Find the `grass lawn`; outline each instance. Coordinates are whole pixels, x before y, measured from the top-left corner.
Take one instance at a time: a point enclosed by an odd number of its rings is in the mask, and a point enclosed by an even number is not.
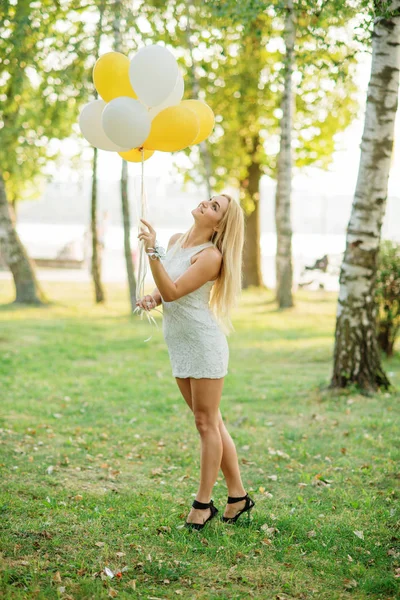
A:
[[[0,376],[1,398],[0,431],[0,597],[7,599],[37,598],[96,599],[113,597],[151,599],[291,599],[399,599],[400,566],[399,533],[399,421],[400,355],[384,363],[395,389],[365,398],[353,389],[337,395],[325,389],[331,376],[336,295],[324,292],[300,292],[293,310],[278,312],[271,291],[245,291],[233,318],[236,332],[229,337],[230,363],[220,407],[225,421],[237,447],[244,485],[256,502],[250,521],[241,517],[234,526],[215,519],[198,532],[182,527],[198,487],[201,442],[191,412],[182,398],[171,371],[167,349],[161,332],[161,315],[153,312],[160,329],[129,313],[126,286],[109,285],[107,306],[94,306],[91,286],[84,284],[44,284],[45,290],[55,303],[45,308],[25,308],[6,305],[14,298],[11,283],[0,282]],[[214,502],[222,516],[226,500],[226,488],[221,470],[213,492]]]

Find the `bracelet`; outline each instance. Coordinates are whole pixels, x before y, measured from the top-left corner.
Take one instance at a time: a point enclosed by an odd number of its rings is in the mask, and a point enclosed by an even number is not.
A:
[[[156,240],[154,248],[149,248],[148,250],[152,251],[151,252],[147,251],[146,252],[150,258],[150,259],[155,260],[157,259],[164,260],[166,256],[165,250],[163,247],[159,246],[157,240]]]

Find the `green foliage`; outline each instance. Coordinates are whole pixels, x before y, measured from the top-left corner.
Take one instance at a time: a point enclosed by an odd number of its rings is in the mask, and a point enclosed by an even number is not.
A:
[[[48,0],[33,2],[23,0],[17,3],[3,4],[3,11],[0,22],[0,165],[6,184],[9,200],[15,201],[31,195],[33,188],[39,185],[46,162],[57,157],[57,150],[50,140],[67,138],[71,133],[77,121],[80,105],[94,92],[89,75],[95,59],[93,52],[97,9],[96,3],[86,5],[86,18],[82,18],[81,7],[78,2],[70,1],[61,3]]]
[[[249,167],[253,164],[259,165],[260,172],[275,177],[279,137],[280,106],[285,64],[285,49],[282,42],[283,12],[281,5],[249,0],[242,2],[207,2],[193,1],[189,7],[179,0],[170,0],[166,5],[165,12],[157,14],[163,25],[162,34],[167,43],[185,50],[182,60],[186,82],[196,79],[200,90],[200,97],[208,102],[216,114],[216,126],[206,145],[211,155],[214,189],[219,190],[228,183],[242,186],[249,177]],[[338,38],[338,31],[345,27],[350,12],[330,9],[326,2],[319,10],[310,13],[299,3],[297,19],[296,62],[294,91],[296,104],[293,138],[295,165],[299,168],[310,165],[328,168],[335,147],[334,136],[349,125],[357,112],[356,89],[353,79],[356,64],[355,53],[349,34],[345,41]],[[199,164],[200,148],[194,147],[186,151],[193,167]],[[201,183],[203,173],[194,169],[185,169],[185,176]],[[166,16],[172,12],[176,21],[170,26]],[[185,97],[194,97],[193,85],[185,93]],[[189,40],[194,52],[189,53]]]
[[[60,140],[78,132],[78,115],[83,104],[95,98],[95,91],[92,81],[92,69],[97,57],[98,34],[97,30],[100,14],[102,13],[102,36],[108,43],[108,51],[112,48],[116,26],[121,37],[121,49],[124,53],[137,48],[141,33],[137,17],[129,0],[120,0],[117,24],[114,0],[89,0],[83,4],[77,0],[58,2],[51,0],[39,0],[32,2],[22,0],[18,2],[2,2],[0,16],[0,167],[6,183],[8,199],[14,201],[35,197],[43,184],[46,164],[59,156],[54,140]],[[154,8],[141,2],[140,13],[143,18],[150,12],[155,23]]]
[[[400,244],[387,240],[381,242],[378,260],[378,266],[376,290],[376,300],[378,307],[378,340],[381,347],[388,356],[392,355],[396,338],[400,329]]]
[[[187,84],[185,98],[194,97],[199,86],[201,97],[210,104],[216,114],[216,129],[206,144],[211,157],[214,188],[218,190],[228,183],[241,184],[248,179],[250,164],[259,165],[261,172],[274,177],[279,140],[280,99],[282,91],[285,56],[281,41],[284,3],[267,3],[255,0],[212,2],[174,0],[138,2],[134,11],[127,0],[119,3],[119,25],[122,51],[128,52],[137,48],[140,43],[164,41],[175,48]],[[51,143],[52,138],[62,139],[77,130],[77,119],[81,104],[94,98],[91,70],[95,60],[95,33],[100,6],[104,7],[103,36],[110,41],[116,25],[113,0],[93,1],[84,4],[71,0],[62,3],[45,0],[34,2],[23,0],[17,3],[3,2],[0,18],[0,167],[4,174],[10,201],[31,196],[40,179],[47,161],[57,157],[56,146]],[[337,33],[360,7],[367,13],[368,1],[348,3],[298,0],[295,4],[297,12],[297,29],[295,87],[296,108],[293,143],[296,166],[300,168],[312,164],[325,168],[329,165],[334,149],[334,135],[348,126],[357,111],[353,78],[356,51],[349,39],[339,39]],[[201,169],[185,169],[186,176],[201,182],[204,175]],[[199,165],[199,146],[186,152],[193,165]]]

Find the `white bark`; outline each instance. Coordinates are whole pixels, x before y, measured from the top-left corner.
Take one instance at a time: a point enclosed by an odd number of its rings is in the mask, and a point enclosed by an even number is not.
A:
[[[122,158],[121,177],[121,200],[123,221],[124,239],[124,253],[126,266],[129,291],[129,296],[132,312],[136,307],[136,293],[137,289],[131,250],[130,237],[130,210],[128,196],[128,167],[127,162]],[[115,0],[115,15],[113,23],[114,43],[114,50],[118,52],[122,51],[121,47],[122,43],[121,26],[120,11],[121,13],[121,0]]]
[[[398,100],[400,61],[400,0],[395,0],[390,8],[399,14],[389,19],[379,18],[374,22],[371,73],[368,89],[364,129],[361,146],[361,154],[358,177],[350,220],[347,231],[346,248],[340,276],[340,289],[337,310],[334,363],[334,371],[331,385],[342,387],[353,381],[366,389],[374,389],[379,385],[388,386],[389,382],[382,369],[376,337],[376,307],[374,297],[377,266],[377,256],[380,242],[382,221],[385,213],[388,183],[394,135],[394,126]]]
[[[98,149],[94,147],[93,158],[91,205],[91,220],[90,224],[91,228],[92,253],[91,260],[91,272],[93,281],[96,303],[100,303],[105,302],[105,296],[104,287],[102,283],[101,276],[102,250],[99,245],[98,236],[97,193],[97,175]],[[105,0],[99,6],[99,21],[95,39],[96,51],[96,57],[98,57],[100,47],[105,6]],[[98,98],[98,93],[95,97]]]
[[[293,102],[292,79],[294,55],[295,31],[293,0],[287,0],[286,7],[285,32],[284,36],[286,49],[284,89],[281,106],[282,110],[280,148],[277,164],[277,182],[275,208],[275,217],[277,238],[276,261],[276,297],[281,308],[293,306],[292,289],[292,241],[291,208],[292,153],[291,143],[293,112]]]

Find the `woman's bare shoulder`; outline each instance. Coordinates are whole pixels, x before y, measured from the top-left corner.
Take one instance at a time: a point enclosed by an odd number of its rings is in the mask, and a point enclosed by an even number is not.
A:
[[[210,256],[218,258],[217,263],[220,265],[222,261],[222,254],[219,249],[215,246],[211,246],[201,250],[197,253],[191,257],[191,264],[194,264],[198,259],[201,255],[210,257]]]
[[[210,250],[217,254],[221,258],[222,258],[222,254],[220,250],[215,246],[215,245],[211,247],[206,249],[206,250]]]

